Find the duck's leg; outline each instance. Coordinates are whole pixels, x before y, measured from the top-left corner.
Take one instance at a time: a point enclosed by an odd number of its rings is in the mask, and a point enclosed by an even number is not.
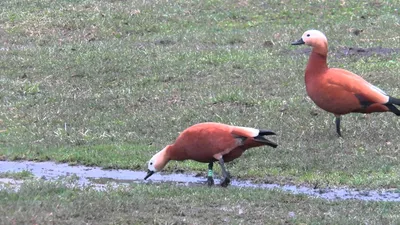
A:
[[[208,170],[207,183],[209,187],[213,186],[214,185],[213,172],[213,162],[210,162],[208,165]]]
[[[343,136],[341,135],[340,126],[341,119],[340,115],[335,115],[336,119],[335,121],[336,125],[336,129],[337,133],[339,136],[339,137]]]
[[[223,187],[227,187],[229,185],[230,181],[230,177],[227,171],[226,170],[224,163],[223,157],[219,158],[219,163],[221,167],[223,178],[224,178],[222,182],[221,181],[221,186]]]

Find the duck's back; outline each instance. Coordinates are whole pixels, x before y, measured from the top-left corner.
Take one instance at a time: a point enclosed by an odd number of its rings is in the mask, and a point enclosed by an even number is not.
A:
[[[179,136],[176,141],[174,145],[178,150],[172,154],[175,155],[175,160],[182,160],[189,159],[201,162],[208,162],[216,160],[213,157],[215,154],[222,153],[227,150],[232,150],[239,144],[237,139],[232,136],[231,131],[231,127],[227,125],[223,124],[215,123],[201,123],[192,126],[183,131]]]

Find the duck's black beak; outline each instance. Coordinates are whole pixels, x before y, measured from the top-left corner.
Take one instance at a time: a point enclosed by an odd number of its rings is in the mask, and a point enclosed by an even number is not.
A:
[[[144,179],[145,180],[155,173],[156,172],[152,171],[148,170],[147,174]]]
[[[297,41],[291,43],[291,45],[300,45],[305,44],[305,43],[302,38]]]

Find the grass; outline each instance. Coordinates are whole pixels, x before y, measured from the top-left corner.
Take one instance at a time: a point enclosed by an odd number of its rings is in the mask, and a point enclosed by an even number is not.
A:
[[[349,186],[363,188],[399,188],[399,119],[392,114],[350,115],[343,117],[342,127],[343,139],[338,138],[335,132],[333,116],[317,108],[306,95],[304,85],[304,70],[308,59],[307,47],[294,47],[289,44],[300,37],[305,30],[313,28],[322,30],[328,37],[330,45],[329,66],[348,69],[361,75],[393,96],[400,96],[398,71],[400,67],[398,27],[400,20],[395,1],[367,1],[357,2],[343,1],[344,6],[333,2],[265,1],[133,1],[33,1],[9,0],[0,2],[0,44],[0,156],[9,160],[49,160],[114,168],[145,169],[147,160],[157,151],[173,141],[180,131],[195,123],[207,121],[270,129],[278,133],[277,141],[280,145],[277,149],[261,148],[248,151],[245,155],[227,166],[234,177],[270,182]],[[189,162],[170,163],[165,170],[169,173],[177,167],[186,171],[205,171],[206,165]],[[342,52],[350,47],[367,48],[378,47],[397,50],[389,54],[378,50],[370,55],[357,54],[347,55]],[[355,29],[363,31],[356,35]]]
[[[17,172],[8,172],[0,173],[0,178],[9,178],[17,180],[23,180],[28,179],[33,177],[33,175],[30,171],[24,170],[25,171]]]
[[[166,184],[156,185],[136,184],[121,188],[108,187],[106,191],[97,191],[91,188],[80,189],[71,187],[74,183],[70,181],[65,182],[33,181],[22,185],[19,192],[0,190],[0,223],[5,224],[136,224],[245,224],[251,223],[260,224],[395,224],[400,223],[398,213],[400,205],[392,202],[368,202],[351,200],[339,201],[328,201],[312,198],[302,195],[293,195],[278,191],[269,191],[257,189],[215,188],[173,186]]]

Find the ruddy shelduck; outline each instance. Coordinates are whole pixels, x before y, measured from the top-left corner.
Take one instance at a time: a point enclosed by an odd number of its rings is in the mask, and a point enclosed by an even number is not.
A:
[[[321,32],[317,30],[307,30],[298,41],[292,43],[292,45],[300,45],[304,44],[312,47],[312,51],[305,71],[305,82],[307,94],[314,102],[317,106],[325,110],[334,114],[336,118],[336,130],[339,136],[341,136],[340,125],[341,115],[352,113],[366,113],[390,111],[400,117],[400,110],[393,105],[400,105],[400,99],[395,98],[388,95],[379,88],[369,83],[361,77],[347,70],[335,68],[328,68],[327,64],[328,42],[326,36]]]
[[[214,185],[213,174],[213,162],[218,161],[222,170],[223,180],[221,186],[226,187],[230,182],[230,176],[227,171],[224,163],[231,161],[241,156],[243,152],[250,148],[266,145],[276,148],[277,144],[265,138],[266,135],[275,135],[274,132],[267,130],[261,130],[253,128],[234,126],[219,123],[209,122],[194,125],[184,130],[177,138],[173,144],[167,146],[152,157],[148,163],[148,171],[145,180],[153,174],[163,169],[170,160],[175,160],[179,161],[186,160],[194,160],[199,162],[208,163],[208,186]]]

